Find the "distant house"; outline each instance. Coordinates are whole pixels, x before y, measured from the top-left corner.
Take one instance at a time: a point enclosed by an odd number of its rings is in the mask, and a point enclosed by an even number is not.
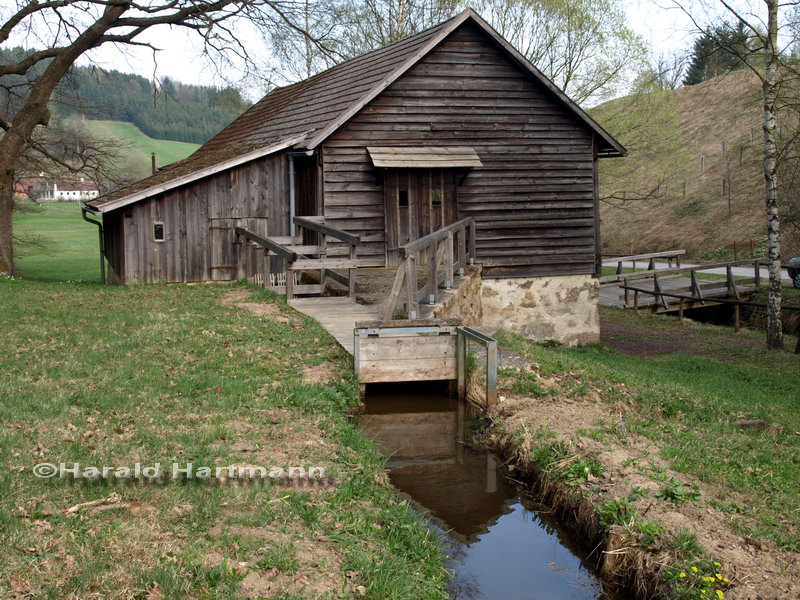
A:
[[[397,247],[461,218],[472,217],[476,224],[477,259],[483,266],[484,296],[499,316],[510,306],[537,306],[536,311],[562,312],[573,320],[596,320],[596,275],[600,261],[597,159],[623,156],[626,150],[470,9],[452,19],[404,40],[343,63],[297,84],[275,89],[188,158],[134,184],[85,203],[91,211],[102,215],[111,280],[122,283],[224,280],[248,276],[247,247],[237,243],[234,228],[240,224],[269,237],[292,234],[292,216],[324,216],[326,223],[361,236],[357,255],[364,265],[383,266],[397,263]],[[547,338],[548,325],[539,334]]]
[[[39,202],[64,202],[68,201],[81,202],[95,199],[100,195],[98,186],[94,183],[81,178],[77,181],[71,181],[55,180],[42,177],[21,180],[15,183],[15,196],[19,198],[29,198]]]

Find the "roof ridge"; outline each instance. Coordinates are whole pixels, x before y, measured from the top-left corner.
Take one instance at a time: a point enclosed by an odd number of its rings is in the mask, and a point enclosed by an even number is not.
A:
[[[275,95],[288,93],[294,90],[300,92],[314,85],[319,80],[330,76],[334,71],[341,70],[366,57],[374,57],[383,54],[404,44],[411,44],[426,35],[430,35],[434,30],[438,29],[472,11],[471,9],[467,9],[435,25],[386,45],[366,51],[356,56],[349,58],[307,78],[299,81],[272,89],[244,112],[195,151],[195,153],[201,153],[205,147],[213,142],[228,129],[244,118],[252,111],[270,99],[274,99]],[[281,107],[277,107],[276,112],[280,112]]]

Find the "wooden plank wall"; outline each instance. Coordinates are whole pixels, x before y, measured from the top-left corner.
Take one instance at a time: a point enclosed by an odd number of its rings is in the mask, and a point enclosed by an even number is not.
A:
[[[595,264],[595,192],[593,182],[593,133],[498,48],[490,38],[471,25],[463,25],[325,142],[324,188],[325,214],[333,225],[362,235],[367,243],[359,255],[370,254],[376,264],[382,264],[385,247],[383,174],[372,166],[365,146],[435,145],[474,146],[485,168],[472,170],[458,190],[459,218],[470,216],[477,221],[477,259],[484,264],[484,277],[503,277],[593,273]]]
[[[246,277],[265,270],[263,250],[252,246],[236,243],[234,228],[237,224],[268,235],[288,235],[288,219],[287,161],[285,153],[279,153],[200,180],[106,215],[104,221],[113,225],[115,234],[107,236],[113,247],[106,249],[110,264],[122,283],[184,282],[214,280],[231,280]],[[154,222],[164,222],[165,242],[156,242],[153,238]],[[121,245],[114,240],[124,240]]]

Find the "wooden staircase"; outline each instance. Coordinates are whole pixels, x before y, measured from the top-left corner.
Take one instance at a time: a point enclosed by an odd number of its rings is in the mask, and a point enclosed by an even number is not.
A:
[[[262,247],[267,258],[265,272],[254,276],[254,281],[273,291],[286,295],[288,302],[298,296],[323,296],[328,278],[347,288],[350,301],[355,301],[356,274],[359,263],[357,257],[357,247],[360,242],[360,237],[325,224],[325,217],[294,217],[294,223],[298,230],[297,235],[268,237],[237,226],[235,230],[237,238],[242,238],[251,244]],[[319,283],[301,284],[303,272],[316,272]],[[316,237],[320,243],[311,245],[303,242],[310,237]],[[305,231],[314,232],[315,236],[304,236]],[[339,243],[329,244],[331,238]]]

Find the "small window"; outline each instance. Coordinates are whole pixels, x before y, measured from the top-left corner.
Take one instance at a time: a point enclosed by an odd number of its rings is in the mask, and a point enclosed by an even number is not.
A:
[[[432,207],[436,208],[442,206],[442,190],[433,188],[431,191],[431,203]]]
[[[400,189],[398,199],[398,207],[409,207],[409,194],[407,189]]]
[[[165,241],[165,231],[163,223],[154,223],[154,227],[153,231],[154,241],[161,242]]]

